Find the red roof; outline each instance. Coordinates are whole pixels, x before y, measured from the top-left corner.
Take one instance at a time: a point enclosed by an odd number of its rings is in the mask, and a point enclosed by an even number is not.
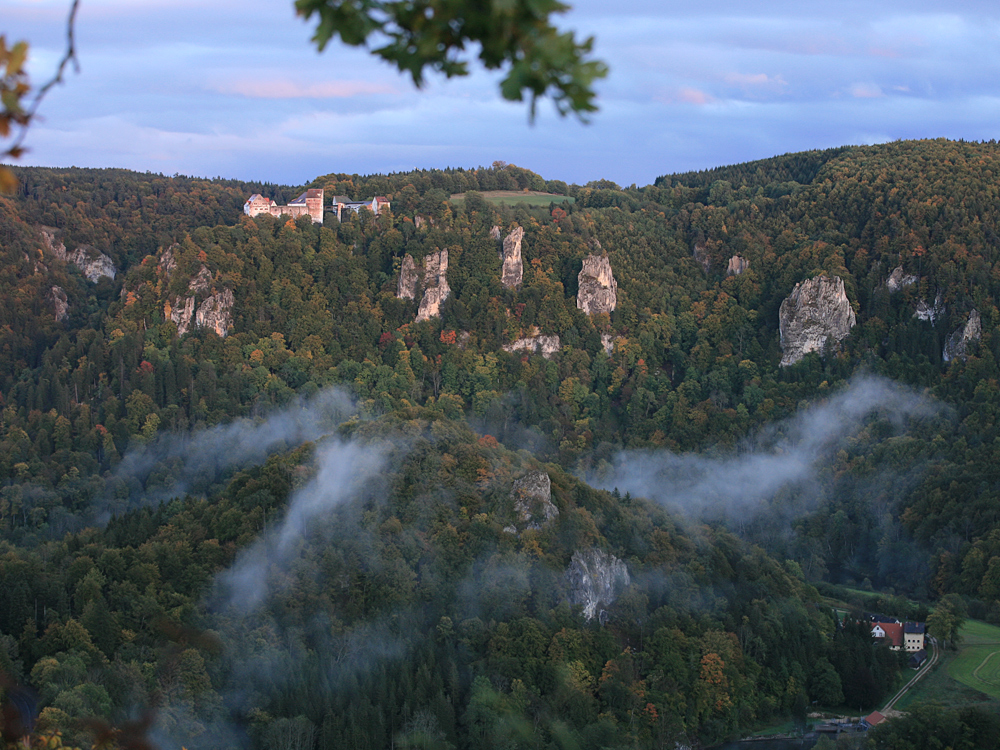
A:
[[[902,646],[903,642],[903,625],[900,623],[873,623],[871,628],[879,627],[885,632],[885,636],[893,646]]]
[[[886,720],[885,716],[877,711],[873,711],[869,716],[865,717],[865,721],[871,726],[873,727]]]

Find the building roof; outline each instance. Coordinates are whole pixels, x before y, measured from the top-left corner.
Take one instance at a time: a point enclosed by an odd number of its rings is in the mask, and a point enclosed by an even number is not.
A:
[[[908,634],[925,634],[925,624],[918,622],[906,622],[904,626],[904,632]]]
[[[865,718],[865,722],[870,726],[874,727],[882,722],[886,721],[886,717],[878,711],[874,711]]]
[[[878,614],[874,614],[870,616],[870,621],[878,623],[894,623],[898,624],[899,620],[895,618],[883,615]]]
[[[903,640],[903,626],[897,622],[893,623],[883,622],[873,624],[873,630],[877,625],[885,634],[885,638],[894,646],[902,646]]]

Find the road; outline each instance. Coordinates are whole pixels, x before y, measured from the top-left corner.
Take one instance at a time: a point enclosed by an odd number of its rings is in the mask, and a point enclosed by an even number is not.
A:
[[[932,652],[930,657],[918,671],[884,706],[881,710],[883,714],[892,709],[899,700],[937,663],[939,656],[939,649],[936,640],[931,639]]]

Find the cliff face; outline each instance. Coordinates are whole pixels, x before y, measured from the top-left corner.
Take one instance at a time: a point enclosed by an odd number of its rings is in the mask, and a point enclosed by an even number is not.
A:
[[[886,282],[887,289],[891,292],[896,292],[907,286],[917,283],[919,277],[915,275],[905,273],[902,266],[897,266],[891,273]]]
[[[779,312],[780,337],[783,354],[780,364],[786,366],[796,363],[808,353],[821,350],[829,339],[839,342],[847,336],[856,322],[856,316],[847,299],[843,279],[821,276],[798,283],[788,297],[782,302]]]
[[[504,351],[512,353],[516,351],[526,351],[530,353],[540,353],[544,358],[548,359],[559,351],[561,344],[559,335],[545,335],[534,333],[536,334],[519,339],[510,344],[503,346]]]
[[[56,322],[63,322],[68,316],[68,310],[69,308],[68,297],[64,289],[58,286],[52,286],[49,293],[49,299],[53,305],[54,311],[54,318]]]
[[[551,483],[548,474],[544,472],[531,472],[515,481],[512,488],[510,497],[513,502],[517,523],[524,529],[531,529],[536,530],[547,524],[559,515],[559,511],[551,501]]]
[[[190,331],[196,303],[196,299],[193,296],[185,298],[176,298],[170,306],[169,319],[177,325],[177,329],[178,335],[182,335]]]
[[[600,313],[609,313],[615,309],[617,304],[617,283],[613,276],[608,256],[601,254],[593,254],[584,258],[582,269],[578,276],[579,288],[577,298],[577,307],[589,315]]]
[[[513,229],[504,240],[501,256],[502,261],[501,282],[504,287],[512,289],[519,287],[522,283],[523,275],[523,267],[521,249],[521,245],[524,233],[523,228],[518,226]]]
[[[67,251],[65,245],[58,237],[58,230],[42,226],[39,230],[44,245],[51,255],[64,262],[77,266],[84,275],[90,282],[95,283],[102,277],[107,277],[113,280],[116,276],[118,271],[110,257],[89,245],[81,245],[72,251]]]
[[[211,328],[221,337],[225,337],[232,324],[232,318],[231,311],[234,300],[233,292],[228,289],[223,289],[204,300],[198,308],[195,318],[198,328]]]
[[[937,291],[933,305],[928,304],[925,300],[919,300],[916,305],[914,316],[920,320],[933,322],[946,311],[942,299],[940,291]]]
[[[584,552],[578,551],[574,553],[564,578],[570,589],[569,596],[571,604],[582,606],[584,616],[588,621],[597,616],[602,625],[608,620],[605,609],[613,603],[621,592],[631,583],[626,564],[612,555],[595,548]]]
[[[750,269],[750,262],[742,256],[738,255],[734,255],[729,260],[726,273],[727,276],[739,275]]]
[[[446,248],[438,252],[427,255],[424,259],[424,267],[423,282],[424,292],[417,312],[416,323],[440,316],[440,307],[450,294],[446,276],[448,265],[448,252]]]
[[[942,357],[945,362],[949,362],[955,359],[967,359],[969,345],[981,338],[981,320],[979,312],[973,308],[966,324],[951,334],[947,339],[943,348]]]
[[[404,299],[415,299],[420,278],[414,260],[410,254],[406,254],[403,259],[398,283],[397,294],[397,298]]]
[[[234,298],[232,290],[224,289],[211,293],[213,286],[213,276],[210,270],[202,264],[197,273],[188,284],[187,296],[177,297],[167,303],[165,315],[177,325],[178,336],[190,331],[194,326],[211,328],[221,337],[225,337],[232,325],[232,309]],[[169,275],[176,267],[176,263],[169,248],[161,257],[160,266]],[[198,304],[199,296],[203,300]]]

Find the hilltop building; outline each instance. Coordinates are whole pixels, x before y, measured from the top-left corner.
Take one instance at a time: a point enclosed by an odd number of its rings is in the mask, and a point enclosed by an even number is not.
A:
[[[344,210],[349,210],[355,213],[359,213],[362,208],[366,208],[376,215],[382,212],[390,210],[390,203],[387,198],[380,196],[375,196],[369,201],[351,201],[347,196],[334,196],[331,209],[336,212],[338,221],[342,220]]]
[[[244,206],[244,213],[252,217],[262,213],[268,213],[274,216],[289,215],[295,218],[308,214],[314,223],[322,224],[324,215],[324,189],[309,189],[285,206],[279,206],[272,200],[266,198],[259,194],[252,194]]]

